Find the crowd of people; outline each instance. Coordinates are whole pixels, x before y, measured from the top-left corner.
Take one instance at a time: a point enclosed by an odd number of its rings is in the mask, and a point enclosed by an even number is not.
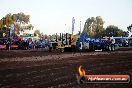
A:
[[[31,49],[46,48],[49,48],[50,44],[49,46],[49,42],[43,39],[39,39],[34,41],[30,38],[26,39],[24,39],[17,37],[18,38],[8,39],[0,39],[0,49],[7,49],[8,51],[9,47],[11,49],[20,49],[24,50]],[[7,47],[2,47],[5,46]]]

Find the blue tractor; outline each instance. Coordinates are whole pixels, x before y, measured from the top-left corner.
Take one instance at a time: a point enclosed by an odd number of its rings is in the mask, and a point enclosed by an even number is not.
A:
[[[98,50],[107,51],[114,51],[115,49],[115,45],[111,42],[113,41],[102,39],[101,39],[97,41],[92,42],[94,43],[94,50]]]
[[[77,45],[79,50],[84,51],[93,51],[97,50],[108,51],[114,51],[115,50],[115,46],[110,39],[104,40],[106,39],[100,39],[90,38],[82,36],[82,37],[79,38],[76,45]]]

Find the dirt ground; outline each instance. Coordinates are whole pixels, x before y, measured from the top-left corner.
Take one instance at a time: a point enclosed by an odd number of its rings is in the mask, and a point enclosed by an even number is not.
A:
[[[132,88],[132,78],[130,82],[131,83],[117,83],[119,84],[111,83],[103,84],[99,83],[93,84],[85,84],[81,85],[77,83],[76,74],[78,74],[78,68],[81,64],[82,65],[86,72],[86,74],[119,74],[130,75],[131,79],[132,77],[132,49],[128,49],[124,48],[117,51],[111,52],[90,52],[84,53],[86,52],[80,53],[64,53],[62,54],[53,52],[51,53],[47,52],[27,51],[0,51],[0,88]]]

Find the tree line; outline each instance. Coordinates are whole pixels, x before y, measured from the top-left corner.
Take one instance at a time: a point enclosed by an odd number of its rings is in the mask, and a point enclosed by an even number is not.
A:
[[[5,32],[6,33],[10,31],[10,27],[12,23],[14,26],[14,30],[13,34],[16,35],[20,33],[20,31],[30,30],[34,28],[33,27],[31,23],[30,25],[30,15],[27,15],[21,12],[20,13],[14,14],[8,13],[10,14],[8,14],[4,17],[0,19],[0,33]]]
[[[131,32],[130,28],[129,26],[128,31],[124,31],[116,26],[114,25],[110,25],[105,28],[104,27],[104,21],[101,16],[96,16],[98,17],[91,17],[87,19],[84,25],[84,28],[82,34],[81,32],[81,36],[96,37],[100,37],[109,36],[107,37],[115,36],[113,37],[122,36],[128,36],[128,33]],[[8,32],[9,34],[10,29],[10,25],[13,24],[14,24],[14,35],[18,35],[20,32],[21,31],[30,30],[34,28],[35,27],[31,24],[30,23],[30,15],[27,15],[21,12],[20,13],[14,14],[8,13],[10,14],[8,14],[4,17],[0,19],[0,36],[3,32],[7,34]],[[35,30],[34,35],[35,35],[39,34],[37,35],[41,36],[40,30]]]
[[[123,31],[123,30],[118,28],[118,27],[114,25],[110,25],[105,28],[104,27],[104,22],[101,16],[96,16],[98,17],[91,17],[87,19],[84,25],[84,27],[83,31],[81,35],[84,36],[93,37],[97,38],[95,37],[102,37],[106,36],[110,37],[115,36],[113,37],[127,36],[128,36],[128,31]]]

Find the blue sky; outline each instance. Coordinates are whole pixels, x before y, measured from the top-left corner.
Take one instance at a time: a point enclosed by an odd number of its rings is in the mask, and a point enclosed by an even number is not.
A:
[[[132,4],[132,0],[0,0],[0,19],[8,13],[16,13],[23,12],[30,15],[30,21],[34,26],[34,30],[37,29],[44,33],[45,34],[50,34],[63,32],[67,32],[71,33],[72,17],[75,17],[75,32],[73,33],[77,33],[79,31],[80,25],[80,20],[82,25],[81,28],[82,29],[87,18],[92,17],[101,16],[105,22],[104,27],[106,27],[109,25],[115,25],[124,30],[128,29],[126,27],[132,24],[132,10],[131,12]]]

